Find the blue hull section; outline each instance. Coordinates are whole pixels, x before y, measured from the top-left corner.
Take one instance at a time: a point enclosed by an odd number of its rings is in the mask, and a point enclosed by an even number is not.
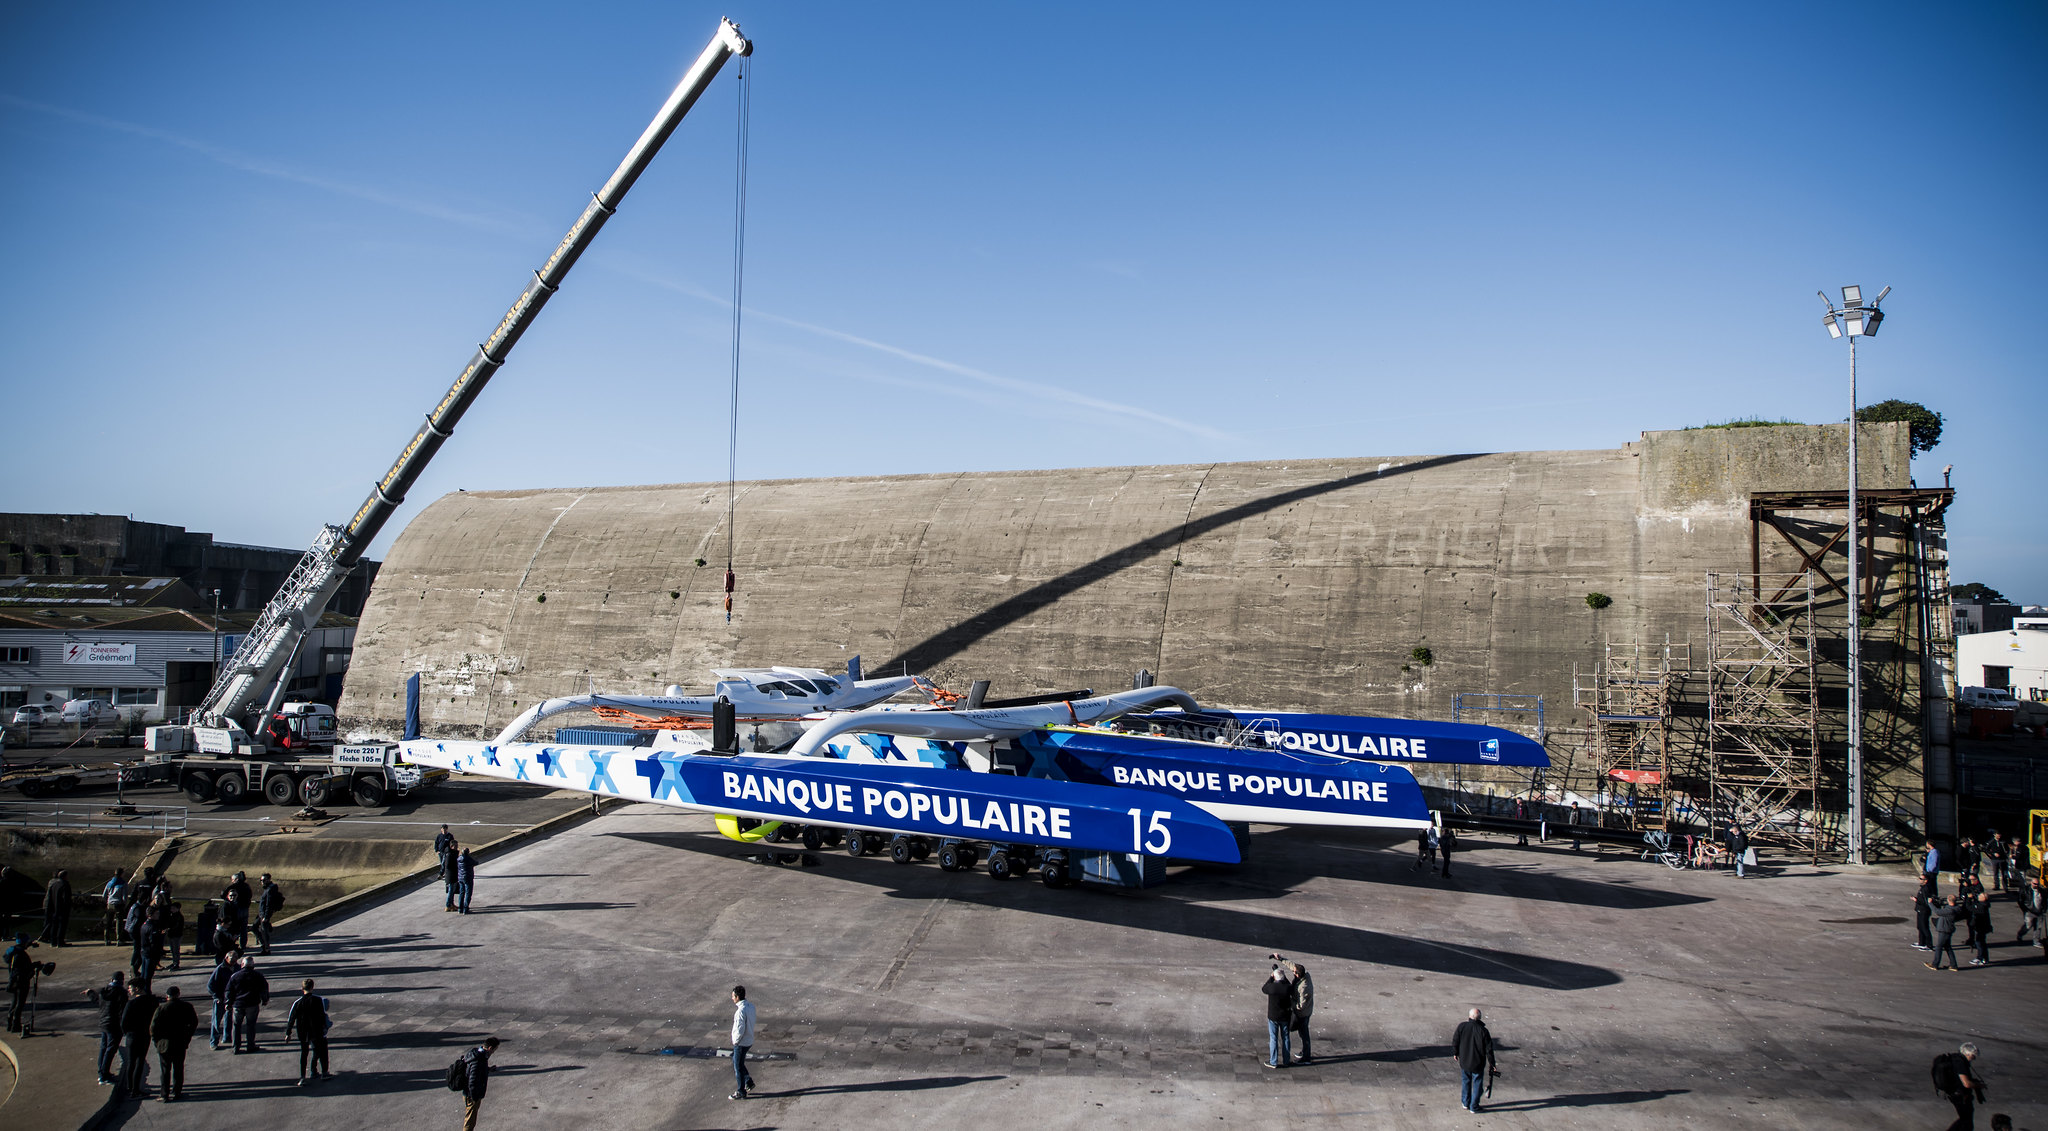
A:
[[[1294,753],[1326,755],[1407,764],[1451,764],[1548,767],[1551,761],[1540,743],[1512,731],[1492,726],[1360,716],[1295,713],[1210,710],[1195,714],[1171,710],[1123,717],[1123,723],[1157,726],[1166,736],[1211,742],[1242,729],[1270,733],[1279,749]]]
[[[1157,790],[1194,803],[1223,819],[1268,823],[1420,828],[1430,824],[1426,802],[1412,774],[1400,766],[1335,757],[1232,747],[1192,741],[1058,729],[1031,733],[1017,740],[1039,765],[1046,755],[1059,774],[1069,781]]]
[[[817,825],[1092,851],[1139,853],[1215,863],[1237,863],[1241,858],[1234,838],[1224,822],[1193,805],[1146,790],[983,774],[939,774],[871,764],[808,758],[706,755],[655,749],[523,743],[497,744],[422,739],[401,744],[406,762],[708,812]]]

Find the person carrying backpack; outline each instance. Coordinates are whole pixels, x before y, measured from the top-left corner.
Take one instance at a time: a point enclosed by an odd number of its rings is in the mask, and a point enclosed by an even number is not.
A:
[[[1987,1098],[1984,1083],[1976,1074],[1973,1065],[1979,1050],[1973,1043],[1966,1042],[1960,1045],[1958,1052],[1941,1054],[1934,1058],[1931,1068],[1934,1087],[1954,1108],[1957,1118],[1952,1127],[1969,1128],[1974,1126],[1974,1106]]]
[[[461,1092],[465,1099],[463,1131],[475,1131],[482,1101],[486,1092],[490,1071],[490,1057],[501,1044],[497,1037],[489,1036],[477,1047],[467,1052],[450,1065],[447,1080],[450,1090]]]

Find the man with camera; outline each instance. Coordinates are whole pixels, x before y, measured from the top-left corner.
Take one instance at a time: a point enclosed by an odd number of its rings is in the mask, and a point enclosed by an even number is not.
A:
[[[1973,1065],[1979,1050],[1973,1043],[1964,1042],[1957,1052],[1937,1055],[1932,1064],[1933,1083],[1938,1093],[1950,1102],[1957,1116],[1950,1130],[1974,1128],[1974,1107],[1986,1099],[1986,1091],[1983,1079],[1977,1073]]]
[[[1277,952],[1269,955],[1272,966],[1268,977],[1260,988],[1267,999],[1267,1025],[1269,1041],[1269,1054],[1263,1065],[1268,1068],[1282,1068],[1292,1066],[1290,1043],[1293,1014],[1294,986],[1291,979],[1291,969]]]
[[[18,933],[15,943],[7,949],[5,956],[11,1002],[6,1028],[10,1032],[22,1032],[24,1013],[32,995],[37,975],[54,972],[54,963],[40,963],[31,956],[30,948],[39,946],[38,942],[32,941],[26,931]]]

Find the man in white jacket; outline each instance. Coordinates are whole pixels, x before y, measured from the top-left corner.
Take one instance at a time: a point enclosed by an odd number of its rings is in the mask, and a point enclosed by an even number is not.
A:
[[[737,1090],[728,1097],[734,1100],[745,1099],[754,1083],[745,1065],[746,1056],[755,1040],[755,1012],[753,1004],[746,997],[746,988],[742,985],[737,985],[732,989],[731,998],[735,1005],[731,1031],[733,1047],[732,1058]]]

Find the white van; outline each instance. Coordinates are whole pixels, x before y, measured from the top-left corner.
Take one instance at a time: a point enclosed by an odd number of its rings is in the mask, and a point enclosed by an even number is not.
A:
[[[70,700],[64,706],[61,716],[63,722],[84,725],[110,724],[119,721],[120,713],[105,699],[88,698]]]
[[[1964,687],[1959,690],[1958,702],[1963,706],[1975,708],[1980,707],[2017,709],[2019,702],[2008,688]]]

